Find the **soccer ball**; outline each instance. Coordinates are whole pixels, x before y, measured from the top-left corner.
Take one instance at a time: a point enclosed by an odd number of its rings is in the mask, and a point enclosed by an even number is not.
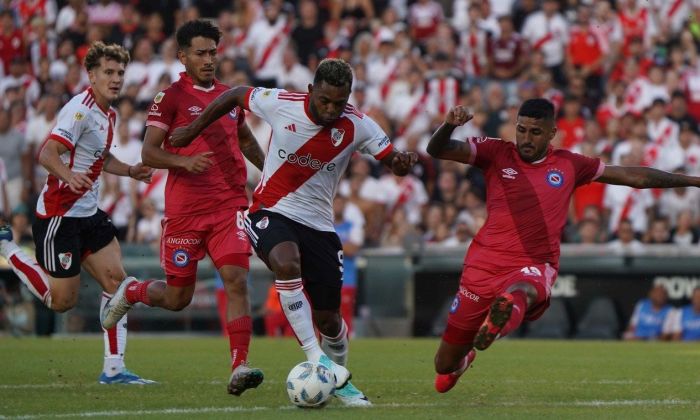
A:
[[[320,364],[305,361],[296,365],[289,373],[286,382],[287,392],[291,402],[299,407],[308,408],[313,408],[322,407],[325,403],[335,392],[335,378],[331,370]]]

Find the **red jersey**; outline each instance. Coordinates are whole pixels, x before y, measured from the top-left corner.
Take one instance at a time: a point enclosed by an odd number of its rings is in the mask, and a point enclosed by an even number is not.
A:
[[[560,118],[557,122],[557,127],[560,133],[562,133],[562,139],[561,146],[565,149],[570,149],[584,140],[584,129],[585,121],[582,117],[578,117],[573,120],[570,120],[566,118]]]
[[[487,138],[470,138],[469,142],[471,149],[470,163],[483,170],[487,186],[487,203],[488,218],[472,242],[465,258],[466,265],[497,274],[533,265],[548,263],[558,270],[561,234],[566,223],[570,199],[576,187],[587,184],[600,176],[606,166],[598,159],[590,158],[566,150],[550,148],[545,158],[537,163],[527,163],[521,159],[514,144],[497,139]]]
[[[190,173],[184,169],[169,169],[165,189],[165,217],[187,216],[210,213],[240,207],[248,207],[248,201],[245,190],[246,180],[246,166],[238,144],[237,129],[245,123],[244,114],[240,108],[236,107],[230,113],[216,121],[206,129],[189,145],[183,148],[174,148],[165,140],[163,147],[168,152],[181,155],[191,156],[211,151],[215,153],[209,158],[214,161],[214,165],[204,172],[199,174]],[[175,128],[187,125],[199,116],[210,102],[227,90],[227,86],[215,80],[210,88],[197,87],[191,78],[183,71],[178,81],[156,95],[149,110],[146,125],[160,128],[167,132],[166,140]]]
[[[587,66],[595,63],[603,56],[599,41],[595,34],[590,27],[584,28],[575,25],[570,32],[570,41],[567,52],[571,62],[575,66]],[[599,75],[602,74],[602,68],[597,68],[594,73]]]
[[[4,68],[4,73],[8,75],[11,61],[15,58],[24,56],[24,44],[21,31],[15,29],[11,34],[7,35],[0,33],[0,59]]]

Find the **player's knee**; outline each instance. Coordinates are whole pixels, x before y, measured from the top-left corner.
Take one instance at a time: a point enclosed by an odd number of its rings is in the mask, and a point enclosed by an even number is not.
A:
[[[241,272],[243,273],[238,273],[228,276],[224,280],[224,287],[228,296],[247,295],[247,277],[246,272]]]
[[[67,296],[62,296],[57,298],[52,296],[51,309],[59,313],[63,313],[73,308],[77,303],[78,298],[77,295],[71,295]]]
[[[293,278],[297,278],[301,276],[300,261],[297,259],[286,258],[284,259],[271,259],[270,262],[274,272],[277,277],[285,279]]]

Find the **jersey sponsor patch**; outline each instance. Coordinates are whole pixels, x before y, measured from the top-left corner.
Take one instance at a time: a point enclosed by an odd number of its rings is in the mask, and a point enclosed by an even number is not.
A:
[[[74,137],[71,131],[58,127],[57,130],[61,135],[62,136],[72,142],[74,142]]]
[[[165,93],[163,92],[159,92],[154,98],[154,103],[156,104],[160,103],[163,99],[165,95]]]
[[[457,310],[459,306],[460,300],[459,301],[459,296],[455,296],[455,297],[451,305],[449,313],[454,314]]]
[[[256,227],[259,229],[265,229],[268,227],[269,223],[269,218],[266,216],[256,223]]]
[[[72,253],[68,252],[64,253],[59,253],[58,256],[59,262],[62,267],[64,270],[68,270],[70,267],[72,263]]]
[[[174,264],[178,267],[183,267],[187,266],[190,260],[190,256],[189,255],[186,251],[182,249],[178,249],[173,253],[172,260]]]
[[[548,172],[546,176],[547,183],[551,186],[557,188],[561,187],[562,186],[564,181],[564,177],[562,172],[556,169],[548,171]]]
[[[342,143],[345,132],[345,130],[344,129],[340,129],[332,128],[331,131],[331,137],[332,143],[334,147],[337,147]]]

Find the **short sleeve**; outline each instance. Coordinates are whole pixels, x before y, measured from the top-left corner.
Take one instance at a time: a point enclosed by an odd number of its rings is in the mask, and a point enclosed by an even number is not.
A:
[[[470,155],[468,163],[481,169],[486,170],[491,165],[493,161],[500,153],[504,153],[508,147],[509,143],[497,138],[483,137],[472,137],[467,139],[467,141],[470,147]]]
[[[68,149],[73,150],[76,144],[86,127],[89,116],[87,108],[80,106],[74,106],[72,102],[67,105],[59,112],[56,123],[49,135],[49,139],[57,141],[65,145]]]
[[[364,154],[372,155],[377,160],[381,160],[393,150],[393,146],[389,138],[379,125],[369,117],[363,114],[356,126],[357,126],[360,131],[358,138],[357,150]]]
[[[601,176],[605,168],[605,164],[598,158],[591,158],[575,153],[571,153],[571,157],[575,172],[575,177],[576,181],[575,186],[578,187],[589,183]]]
[[[177,99],[174,91],[170,90],[166,90],[158,93],[154,98],[149,108],[146,122],[146,126],[154,126],[168,132],[175,121],[176,113]]]
[[[255,88],[251,88],[246,95],[245,100],[244,107],[268,122],[272,120],[280,105],[280,100],[279,95],[281,94],[285,95],[286,91],[281,89],[272,89],[257,87]]]
[[[636,327],[638,324],[642,305],[642,301],[638,301],[640,302],[637,302],[634,308],[633,313],[630,319],[629,324],[631,326]]]

